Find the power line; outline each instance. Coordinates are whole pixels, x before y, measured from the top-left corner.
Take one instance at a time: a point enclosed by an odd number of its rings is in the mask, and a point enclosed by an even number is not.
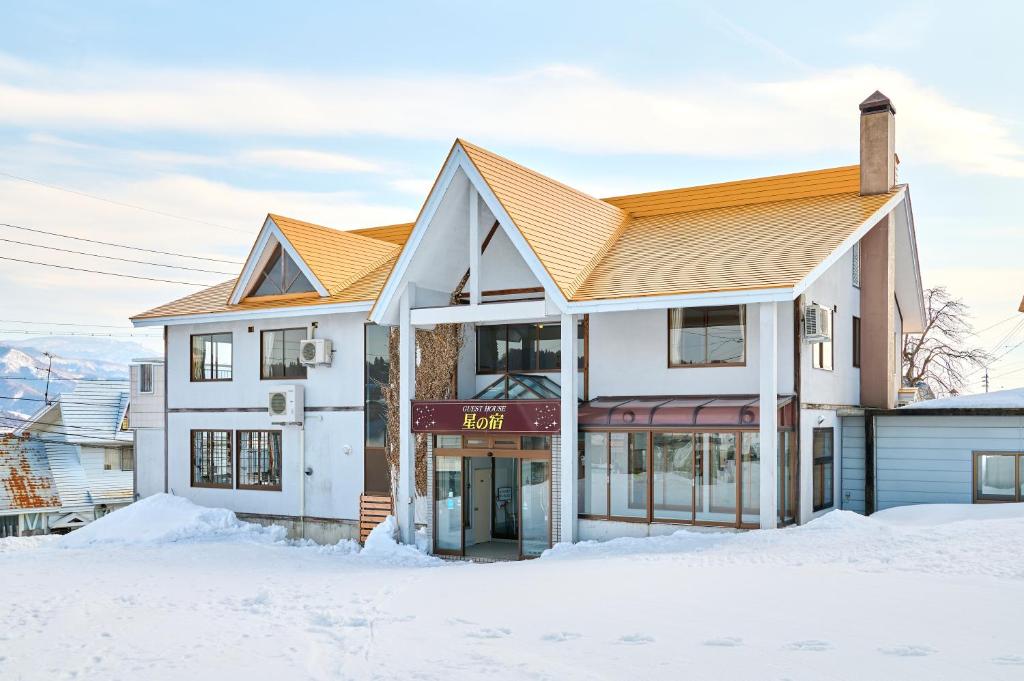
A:
[[[978,335],[1003,324],[1018,317],[1020,313],[1016,313],[996,323],[977,331],[972,332],[967,335]]]
[[[4,260],[50,267],[55,268],[89,273],[133,279],[200,287],[207,287],[212,284],[191,282],[176,280],[171,280],[103,271],[54,264],[15,258],[0,256],[0,259]]]
[[[239,261],[228,260],[183,254],[152,249],[80,237],[26,226],[0,222],[0,226],[8,228],[53,236],[102,245],[137,251],[183,258],[239,265],[244,264]]]
[[[63,322],[41,321],[17,320],[10,320],[0,319],[0,323],[27,324],[33,324],[51,326],[72,326],[86,328],[99,328],[122,329],[129,329],[134,327],[127,325],[109,325]]]
[[[57,376],[55,380],[70,382],[120,382],[125,383],[130,379],[124,378],[105,378],[93,377],[71,378],[65,378]],[[0,379],[9,380],[43,381],[46,377],[36,377],[10,376],[0,375]]]
[[[165,264],[148,261],[144,261],[91,253],[56,247],[30,243],[11,239],[0,238],[0,242],[11,243],[30,247],[98,258],[123,262],[175,269],[207,273],[226,275],[233,275],[233,272],[216,271],[205,269]]]
[[[125,333],[121,334],[100,332],[81,332],[61,331],[58,333],[45,333],[45,329],[32,330],[26,329],[0,329],[0,333],[16,333],[26,335],[39,336],[43,335],[48,336],[77,336],[100,337],[133,338],[162,338],[162,335],[156,334],[145,334]]]
[[[70,189],[1,171],[0,175],[13,179],[64,192],[70,193],[110,204],[142,211],[170,218],[209,226],[234,232],[247,233],[248,231],[203,220],[157,210],[137,205],[101,197],[77,190]]]

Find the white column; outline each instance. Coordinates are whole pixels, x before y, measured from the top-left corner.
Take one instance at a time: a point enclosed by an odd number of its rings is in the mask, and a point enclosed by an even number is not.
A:
[[[576,481],[578,424],[577,419],[577,385],[578,379],[577,366],[576,315],[562,314],[560,324],[560,338],[561,368],[560,372],[561,406],[560,491],[561,541],[574,542],[578,536],[577,499]]]
[[[480,289],[479,265],[480,261],[479,212],[479,203],[477,189],[471,185],[469,189],[469,245],[470,249],[469,258],[469,301],[471,305],[479,305],[481,296]]]
[[[759,433],[760,451],[760,527],[765,530],[777,527],[778,423],[777,396],[778,392],[778,357],[777,304],[772,302],[758,304],[759,328],[759,403],[760,425]]]
[[[396,494],[396,511],[402,542],[415,544],[415,437],[411,431],[411,402],[415,394],[416,349],[414,333],[415,329],[410,322],[410,309],[414,303],[415,293],[415,285],[409,284],[401,297],[399,326],[400,338],[399,396],[400,402],[399,469]]]

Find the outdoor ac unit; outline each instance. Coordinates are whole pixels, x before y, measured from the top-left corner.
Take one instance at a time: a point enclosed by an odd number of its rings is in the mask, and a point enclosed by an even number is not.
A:
[[[818,304],[812,303],[804,307],[804,337],[807,342],[823,342],[831,340],[831,310]]]
[[[304,411],[303,389],[301,385],[286,385],[271,390],[268,397],[268,411],[273,424],[291,424],[302,423]]]
[[[332,357],[332,344],[330,340],[322,339],[306,339],[300,342],[299,353],[300,362],[304,365],[308,366],[325,365],[330,365]]]

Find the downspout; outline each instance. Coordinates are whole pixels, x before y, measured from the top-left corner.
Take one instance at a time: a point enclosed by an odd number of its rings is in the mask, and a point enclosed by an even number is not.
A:
[[[300,472],[300,488],[299,492],[300,514],[300,538],[305,538],[305,480],[308,474],[305,461],[305,448],[304,423],[301,423],[299,427]]]
[[[802,490],[801,413],[802,409],[801,400],[801,386],[802,374],[801,370],[802,350],[802,339],[801,332],[803,305],[803,295],[799,295],[794,302],[794,335],[793,339],[794,349],[793,367],[794,371],[794,427],[792,447],[795,452],[795,469],[792,473],[790,483],[795,479],[795,493],[793,513],[793,523],[797,525],[802,524],[801,510],[802,502]]]

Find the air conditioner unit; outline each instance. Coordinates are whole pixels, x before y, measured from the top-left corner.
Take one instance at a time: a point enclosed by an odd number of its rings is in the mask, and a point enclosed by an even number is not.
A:
[[[818,304],[812,303],[804,307],[804,340],[811,343],[823,342],[831,340],[831,310]]]
[[[324,339],[305,339],[300,342],[299,353],[300,362],[304,365],[308,366],[325,365],[330,365],[332,358],[332,344],[330,340]]]
[[[268,397],[268,412],[273,424],[297,424],[303,421],[304,408],[303,389],[301,385],[284,385],[271,390]]]

